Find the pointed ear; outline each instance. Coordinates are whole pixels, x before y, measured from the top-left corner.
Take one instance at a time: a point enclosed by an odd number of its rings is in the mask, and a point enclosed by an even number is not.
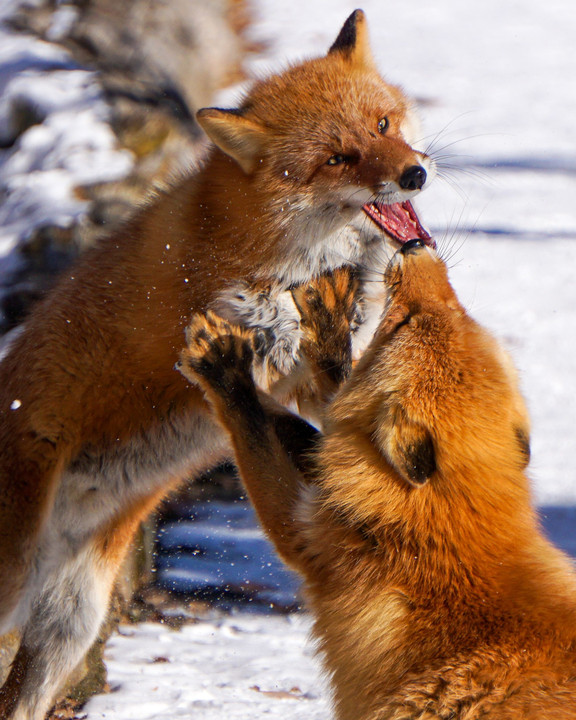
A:
[[[335,41],[331,47],[328,54],[339,53],[356,65],[367,67],[375,67],[370,47],[366,18],[362,10],[357,9],[348,17]]]
[[[404,480],[415,486],[420,486],[427,482],[436,469],[436,461],[433,441],[428,429],[410,419],[400,405],[396,405],[387,409],[380,419],[374,438],[375,443],[381,453]]]
[[[265,130],[256,123],[243,117],[239,111],[214,108],[203,108],[197,112],[196,117],[200,125],[213,142],[224,152],[235,160],[246,174],[251,174],[261,154],[264,143]]]

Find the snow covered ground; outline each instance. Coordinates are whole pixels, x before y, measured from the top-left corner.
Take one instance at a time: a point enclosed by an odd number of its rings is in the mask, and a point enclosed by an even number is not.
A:
[[[113,692],[91,699],[85,709],[89,720],[254,720],[261,718],[281,718],[285,720],[322,720],[330,717],[327,687],[319,680],[317,669],[306,641],[309,620],[303,613],[289,616],[241,615],[201,620],[178,631],[168,630],[156,623],[125,628],[125,634],[112,638],[107,649],[107,664]]]
[[[399,83],[422,103],[423,141],[449,166],[422,197],[418,207],[450,259],[452,279],[471,312],[505,341],[518,363],[533,420],[531,476],[539,505],[576,505],[576,281],[576,145],[573,128],[576,115],[576,54],[572,46],[576,31],[576,13],[571,0],[519,0],[464,3],[457,0],[437,0],[433,3],[408,3],[397,0],[364,0],[377,62],[389,80]],[[89,720],[228,718],[243,720],[271,717],[317,720],[329,717],[326,692],[318,685],[318,669],[305,642],[307,617],[245,616],[205,619],[178,632],[158,626],[131,627],[109,644],[108,659],[113,693],[91,700],[86,709]],[[254,0],[260,17],[254,35],[270,42],[268,49],[253,65],[259,73],[285,62],[326,51],[355,3],[345,0]],[[2,165],[3,182],[12,182],[11,198],[30,180],[39,183],[34,207],[63,207],[41,193],[59,191],[66,203],[67,172],[42,177],[40,172],[74,171],[71,152],[47,147],[45,138],[36,137],[39,165]],[[121,173],[129,168],[129,157],[111,155],[109,165],[99,161],[113,150],[104,131],[90,134],[93,149],[97,139],[104,155],[93,158],[95,171]],[[12,241],[11,226],[32,213],[19,203],[0,207],[9,234],[0,235],[0,254]],[[83,113],[73,105],[67,120],[63,114],[53,120],[51,142],[58,140],[60,122],[69,121],[81,137]],[[29,52],[39,53],[39,65],[66,61],[45,56],[46,48],[12,48],[11,64]],[[88,75],[69,75],[86,96],[93,92]],[[2,37],[0,64],[11,48]],[[35,160],[33,145],[21,163]],[[55,99],[58,87],[45,92]]]

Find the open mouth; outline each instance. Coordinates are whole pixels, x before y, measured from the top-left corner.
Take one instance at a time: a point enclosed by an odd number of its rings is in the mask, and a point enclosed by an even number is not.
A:
[[[420,222],[412,204],[408,201],[386,205],[375,201],[364,205],[363,210],[372,220],[375,224],[394,240],[402,245],[413,239],[418,239],[433,248],[437,247],[435,241]]]

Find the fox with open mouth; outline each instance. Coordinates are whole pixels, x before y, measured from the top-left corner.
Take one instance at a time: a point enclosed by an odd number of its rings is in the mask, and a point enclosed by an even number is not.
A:
[[[191,315],[213,309],[238,323],[260,328],[265,339],[263,357],[286,375],[299,358],[299,315],[289,290],[343,266],[370,265],[374,253],[387,243],[395,248],[413,238],[434,244],[409,202],[428,185],[433,169],[431,159],[411,146],[416,130],[412,107],[400,90],[381,79],[370,52],[365,17],[359,9],[350,16],[326,56],[304,62],[255,83],[238,109],[201,109],[196,117],[214,145],[201,168],[158,197],[115,235],[88,251],[31,314],[0,366],[0,629],[21,628],[22,642],[0,696],[0,718],[43,719],[61,686],[94,640],[105,615],[115,576],[137,525],[178,482],[209,467],[228,454],[228,442],[213,419],[201,392],[174,369]]]

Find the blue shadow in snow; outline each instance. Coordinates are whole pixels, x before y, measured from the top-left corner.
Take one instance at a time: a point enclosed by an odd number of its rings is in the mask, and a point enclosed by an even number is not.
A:
[[[552,542],[563,551],[576,558],[576,507],[572,506],[546,506],[538,508],[543,529]]]
[[[172,592],[191,598],[209,601],[225,609],[241,606],[245,609],[290,611],[300,608],[298,577],[286,568],[263,533],[250,503],[244,499],[231,502],[211,500],[194,503],[191,514],[182,515],[179,520],[163,524],[158,535],[156,553],[156,581],[158,585]],[[539,509],[542,525],[545,533],[555,545],[570,555],[576,558],[576,506],[547,506]]]

